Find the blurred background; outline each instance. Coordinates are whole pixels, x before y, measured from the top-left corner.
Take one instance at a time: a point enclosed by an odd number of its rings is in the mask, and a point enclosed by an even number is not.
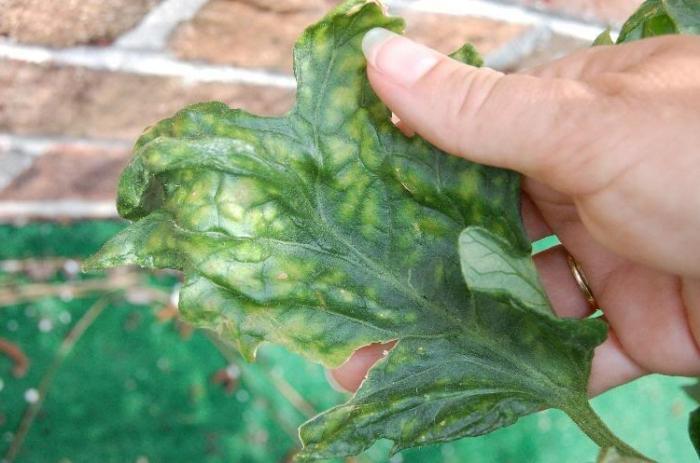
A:
[[[279,348],[266,345],[255,364],[248,364],[225,345],[177,319],[178,274],[121,269],[101,274],[81,275],[80,261],[123,227],[114,207],[116,183],[135,139],[144,128],[190,103],[214,99],[261,114],[282,114],[293,102],[291,51],[294,39],[336,1],[313,0],[0,0],[0,457],[2,462],[287,462],[298,448],[296,427],[311,416],[347,398],[329,386],[321,368]],[[407,34],[445,52],[471,41],[484,54],[487,64],[507,72],[532,66],[585,46],[607,25],[615,29],[639,4],[640,0],[553,0],[547,1],[423,0],[386,2],[391,11],[408,18]],[[525,418],[512,427],[481,437],[404,452],[389,459],[386,442],[347,462],[594,462],[597,449],[560,412],[550,411]],[[696,458],[686,434],[687,414],[695,405],[680,388],[691,380],[651,376],[594,399],[594,406],[622,437],[659,461],[684,462]]]

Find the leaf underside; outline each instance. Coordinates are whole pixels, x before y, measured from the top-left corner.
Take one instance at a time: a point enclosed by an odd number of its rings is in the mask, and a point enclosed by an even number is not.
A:
[[[183,270],[186,280],[178,305],[183,316],[195,325],[215,329],[251,360],[260,342],[274,342],[330,367],[340,365],[358,346],[397,339],[396,347],[372,369],[360,389],[348,402],[325,412],[303,425],[300,432],[304,447],[298,458],[313,459],[357,454],[381,438],[393,439],[396,449],[488,433],[537,410],[557,406],[572,415],[587,407],[586,389],[593,349],[606,338],[606,324],[597,320],[562,320],[553,316],[532,263],[519,212],[520,179],[514,172],[482,166],[449,156],[417,137],[405,138],[390,121],[390,113],[368,86],[360,43],[365,31],[377,26],[401,32],[403,21],[385,16],[375,1],[349,0],[304,32],[294,50],[297,98],[295,107],[283,118],[258,117],[216,102],[193,105],[147,130],[136,143],[134,157],[120,179],[118,211],[134,223],[110,241],[85,266],[94,269],[127,264]],[[480,66],[480,58],[470,46],[455,52],[453,58]]]

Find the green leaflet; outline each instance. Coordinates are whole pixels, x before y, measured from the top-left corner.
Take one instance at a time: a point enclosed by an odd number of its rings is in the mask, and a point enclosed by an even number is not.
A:
[[[627,21],[623,26],[617,41],[619,43],[655,36],[671,34],[700,34],[700,2],[696,0],[646,0],[642,5]]]
[[[586,389],[593,349],[606,338],[606,326],[598,320],[561,320],[552,315],[529,256],[531,250],[519,219],[519,177],[512,172],[478,165],[445,154],[418,137],[407,139],[390,123],[390,113],[369,88],[360,43],[365,31],[378,26],[401,31],[402,20],[384,16],[377,2],[349,0],[305,31],[295,47],[296,107],[283,118],[263,118],[213,102],[191,106],[146,131],[136,143],[134,157],[119,182],[118,212],[134,222],[85,264],[89,270],[124,264],[182,269],[187,279],[180,298],[181,314],[196,325],[215,329],[251,359],[261,341],[275,342],[331,367],[339,364],[360,346],[379,341],[399,340],[389,355],[374,368],[353,399],[310,420],[299,431],[305,446],[298,458],[311,459],[357,454],[381,437],[394,440],[396,449],[483,434],[513,423],[518,417],[548,407],[562,408],[599,444],[635,453],[611,435],[587,404]],[[482,62],[472,47],[464,47],[453,57],[478,66]],[[484,245],[504,258],[491,261],[488,276],[481,258]],[[463,229],[461,258],[456,245]]]
[[[459,236],[459,250],[462,270],[465,280],[472,291],[487,294],[496,299],[505,299],[505,302],[510,302],[538,312],[549,313],[551,309],[545,292],[539,281],[536,268],[529,252],[518,254],[517,250],[512,249],[507,241],[483,228],[476,226],[468,226]]]
[[[688,427],[689,438],[700,458],[700,406],[689,414]],[[696,380],[693,384],[683,387],[684,390],[689,397],[700,403],[700,380]]]
[[[600,33],[596,38],[592,44],[592,46],[611,45],[615,43],[612,38],[610,31],[610,29],[606,29],[606,30]]]
[[[690,413],[689,417],[688,430],[690,439],[700,458],[700,407]]]

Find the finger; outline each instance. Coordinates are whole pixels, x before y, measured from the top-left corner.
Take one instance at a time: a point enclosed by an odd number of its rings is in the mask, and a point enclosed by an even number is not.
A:
[[[548,63],[532,68],[519,71],[520,74],[526,74],[543,78],[559,78],[579,80],[587,80],[605,73],[617,73],[626,71],[646,61],[650,56],[663,51],[667,48],[675,46],[677,38],[665,37],[660,37],[653,39],[638,41],[612,46],[598,46],[577,51],[571,54]]]
[[[611,329],[605,342],[595,349],[589,380],[588,393],[592,397],[645,375],[649,373],[624,352],[617,337]],[[370,368],[384,356],[393,347],[393,343],[388,344],[374,344],[363,347],[354,352],[350,358],[341,366],[330,371],[331,378],[343,389],[350,392],[356,391],[364,380]]]
[[[700,341],[700,279],[695,279],[685,278],[681,280],[681,296],[685,307],[687,311],[688,322],[693,338]]]
[[[583,318],[588,316],[593,312],[577,284],[571,272],[568,262],[568,252],[561,246],[557,246],[546,251],[536,254],[533,259],[538,272],[540,281],[544,288],[554,311],[559,317],[568,318]],[[527,195],[523,194],[521,206],[524,225],[530,240],[536,240],[551,235],[552,231],[546,223],[538,209]]]
[[[392,113],[391,122],[407,137],[412,137],[415,135],[415,131],[409,126],[404,122],[399,119],[396,115]]]
[[[564,244],[581,265],[593,293],[630,358],[647,370],[669,374],[695,375],[700,374],[700,348],[692,330],[692,318],[688,317],[687,302],[683,300],[680,281],[678,277],[635,264],[614,255],[608,251],[595,240],[580,222],[560,221],[558,217],[567,215],[551,206],[538,204],[545,218],[555,229]]]
[[[375,91],[400,119],[422,136],[445,151],[482,163],[512,169],[544,181],[564,191],[570,190],[585,177],[585,185],[592,186],[607,180],[595,169],[588,169],[588,163],[577,150],[569,149],[572,139],[588,133],[584,127],[597,119],[593,116],[599,108],[599,95],[584,83],[564,79],[544,79],[523,75],[507,75],[488,69],[468,66],[403,37],[382,29],[374,29],[365,36],[362,47],[368,60],[368,76]]]
[[[682,297],[682,284],[680,278],[630,263],[608,277],[605,288],[600,293],[604,312],[611,327],[615,328],[619,339],[629,356],[645,369],[664,374],[690,376],[700,375],[700,348],[689,323],[688,312]],[[625,292],[617,288],[627,288]]]
[[[589,380],[588,391],[590,398],[608,390],[648,374],[646,370],[639,365],[626,354],[621,346],[616,334],[611,329],[605,342],[598,346],[595,350]]]
[[[400,120],[396,123],[397,128],[407,137],[412,137],[415,135],[415,131],[407,124]]]
[[[362,347],[354,352],[341,366],[330,371],[331,376],[339,386],[348,391],[353,392],[357,390],[366,377],[368,371],[373,365],[387,354],[390,349],[394,346],[395,342],[385,343],[386,344],[378,343],[369,345]]]

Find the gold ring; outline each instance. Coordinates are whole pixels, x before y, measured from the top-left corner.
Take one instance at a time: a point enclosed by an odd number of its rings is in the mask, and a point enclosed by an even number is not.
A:
[[[594,296],[583,271],[579,263],[575,260],[573,256],[567,252],[567,262],[575,280],[589,305],[593,310],[597,310],[599,306]]]

